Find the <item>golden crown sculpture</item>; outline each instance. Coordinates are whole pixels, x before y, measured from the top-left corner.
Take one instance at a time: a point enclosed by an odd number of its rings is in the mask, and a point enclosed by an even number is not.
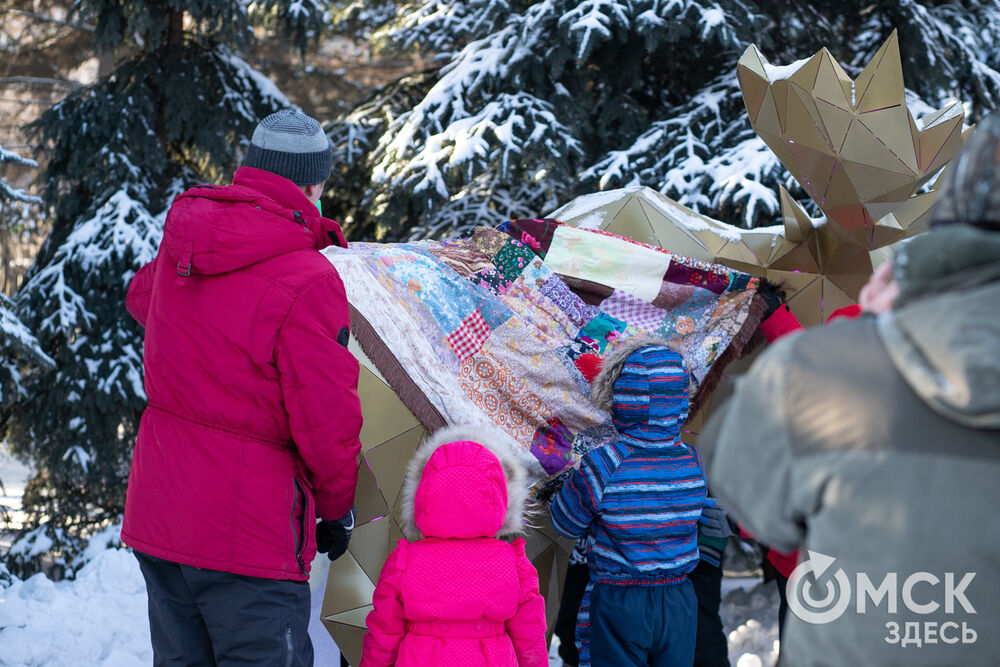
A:
[[[925,215],[935,195],[914,193],[955,155],[962,144],[963,107],[956,100],[916,123],[906,105],[897,35],[894,30],[854,82],[825,48],[807,60],[785,67],[772,67],[753,44],[738,61],[737,72],[752,127],[826,215],[829,229],[839,240],[868,249],[882,247],[907,235],[907,230]]]
[[[752,127],[825,214],[825,220],[812,220],[782,187],[780,197],[786,233],[761,266],[795,289],[802,279],[788,275],[795,272],[821,276],[831,290],[840,290],[853,300],[871,272],[872,264],[868,253],[924,230],[936,192],[917,194],[922,185],[950,161],[962,146],[963,107],[957,100],[915,122],[906,103],[897,33],[895,29],[854,81],[825,48],[808,59],[782,68],[770,65],[754,44],[747,48],[737,64],[737,74]]]

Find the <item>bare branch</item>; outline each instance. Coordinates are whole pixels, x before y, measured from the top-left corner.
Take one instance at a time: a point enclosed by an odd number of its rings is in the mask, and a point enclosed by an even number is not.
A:
[[[10,77],[0,77],[0,85],[10,84],[11,85],[22,85],[38,87],[52,86],[73,89],[79,88],[83,85],[78,82],[69,80],[49,78],[24,76],[12,76]]]

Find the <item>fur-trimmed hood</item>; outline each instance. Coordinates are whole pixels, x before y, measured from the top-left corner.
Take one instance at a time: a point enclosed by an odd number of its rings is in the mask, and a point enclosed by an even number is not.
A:
[[[528,474],[515,442],[500,430],[481,425],[457,425],[440,429],[425,440],[416,451],[408,466],[402,490],[400,523],[409,540],[424,537],[459,538],[508,535],[521,532],[525,526],[528,497]]]
[[[690,374],[683,356],[670,341],[658,338],[639,337],[627,341],[608,354],[592,386],[591,399],[596,406],[609,412],[616,430],[622,439],[643,447],[673,446],[679,438],[681,425],[686,421],[689,411]]]
[[[656,346],[667,347],[677,351],[676,345],[667,339],[648,336],[640,336],[629,339],[609,352],[603,360],[600,371],[593,381],[590,396],[591,400],[598,408],[611,412],[613,407],[614,384],[621,374],[627,359],[635,352],[645,347]]]

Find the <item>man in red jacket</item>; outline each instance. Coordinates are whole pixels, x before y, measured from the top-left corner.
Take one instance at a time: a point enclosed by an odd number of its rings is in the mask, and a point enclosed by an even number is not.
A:
[[[154,664],[312,664],[313,651],[307,632],[310,608],[308,571],[318,546],[333,559],[345,551],[351,528],[362,417],[357,393],[358,365],[348,348],[349,322],[345,288],[335,268],[317,251],[331,244],[347,246],[338,224],[321,216],[316,205],[332,165],[331,147],[318,121],[289,109],[266,117],[256,128],[245,160],[228,187],[198,186],[178,196],[169,211],[157,257],[138,271],[128,290],[127,309],[145,329],[144,366],[148,406],[142,416],[129,479],[122,538],[134,550],[147,584]]]

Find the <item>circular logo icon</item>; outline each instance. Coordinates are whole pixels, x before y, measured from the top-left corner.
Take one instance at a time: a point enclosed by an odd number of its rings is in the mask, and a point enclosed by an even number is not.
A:
[[[823,577],[834,562],[835,558],[809,550],[809,559],[797,565],[789,577],[786,587],[786,592],[788,607],[797,617],[811,624],[826,624],[838,619],[846,610],[850,603],[851,593],[849,577],[839,568],[832,577]]]

